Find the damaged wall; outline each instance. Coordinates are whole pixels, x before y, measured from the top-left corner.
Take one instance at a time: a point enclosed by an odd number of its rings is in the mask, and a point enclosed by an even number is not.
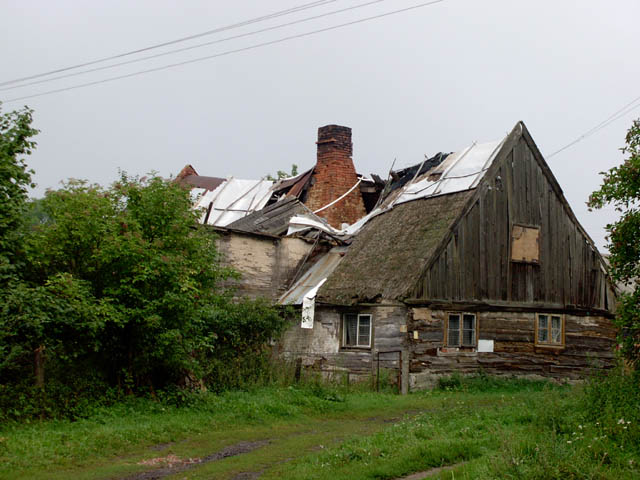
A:
[[[361,306],[356,309],[320,305],[316,306],[314,325],[312,329],[301,328],[299,313],[292,319],[294,323],[285,333],[279,345],[279,353],[288,358],[302,358],[304,365],[325,372],[333,372],[350,371],[352,379],[357,376],[362,379],[369,378],[375,366],[375,351],[406,349],[406,333],[407,308],[402,304],[381,306]],[[345,313],[372,314],[371,348],[343,347],[342,342],[343,317]],[[382,368],[399,369],[398,354],[385,354],[380,356]]]
[[[286,290],[293,280],[302,263],[312,248],[313,244],[299,238],[281,238],[263,235],[223,230],[217,232],[219,236],[217,243],[222,265],[234,268],[242,276],[239,280],[231,282],[238,287],[238,295],[247,296],[254,298],[263,297],[275,302]]]

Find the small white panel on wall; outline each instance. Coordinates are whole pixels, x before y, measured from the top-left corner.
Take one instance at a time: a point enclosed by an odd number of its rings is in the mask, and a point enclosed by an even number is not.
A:
[[[494,350],[494,340],[487,340],[479,339],[478,342],[478,346],[477,351],[480,352],[493,352]]]
[[[301,328],[309,329],[313,329],[314,317],[315,297],[303,297],[302,313],[302,317]]]
[[[303,298],[302,307],[302,317],[301,328],[309,329],[313,328],[314,321],[315,299],[317,292],[322,285],[326,280],[326,278],[320,281],[316,286],[307,292]]]

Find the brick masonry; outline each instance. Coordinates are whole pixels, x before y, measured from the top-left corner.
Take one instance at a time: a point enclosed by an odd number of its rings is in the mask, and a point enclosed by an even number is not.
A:
[[[338,198],[350,189],[356,183],[358,179],[352,158],[352,151],[351,128],[335,125],[327,125],[318,129],[317,154],[317,162],[315,167],[311,185],[305,203],[313,211],[320,209]],[[326,219],[332,227],[341,228],[342,223],[351,224],[367,214],[365,208],[360,189],[356,188],[347,196],[334,205],[318,213],[318,215]]]

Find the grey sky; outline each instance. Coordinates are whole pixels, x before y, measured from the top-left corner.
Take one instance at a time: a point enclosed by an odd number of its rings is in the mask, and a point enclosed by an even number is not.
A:
[[[336,123],[353,127],[355,169],[362,173],[386,173],[395,157],[397,167],[412,164],[439,151],[455,151],[473,142],[498,139],[523,119],[544,155],[557,150],[640,94],[637,32],[640,4],[637,0],[602,1],[568,1],[448,0],[439,4],[263,48],[123,80],[3,105],[4,112],[25,103],[35,109],[38,149],[28,162],[36,170],[37,196],[70,176],[107,185],[117,177],[118,167],[136,175],[155,170],[164,175],[175,174],[189,162],[203,175],[257,178],[297,163],[302,170],[314,164],[317,126]],[[92,1],[6,0],[0,4],[0,82],[197,33],[310,2],[306,0],[205,0]],[[601,248],[605,243],[603,226],[615,218],[612,210],[589,213],[584,203],[600,181],[598,173],[620,162],[624,135],[632,119],[640,116],[640,107],[598,133],[548,160],[578,218]],[[423,3],[419,0],[386,0],[377,5],[259,35],[111,70],[26,88],[0,92],[0,100],[109,77],[238,48]],[[323,7],[220,34],[219,38],[358,4],[367,0],[338,0]]]

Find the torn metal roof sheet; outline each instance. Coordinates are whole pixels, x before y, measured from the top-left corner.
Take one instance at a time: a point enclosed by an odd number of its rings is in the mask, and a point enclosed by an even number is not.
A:
[[[295,197],[287,197],[265,207],[229,224],[229,228],[256,233],[268,233],[274,235],[281,235],[286,233],[289,227],[290,219],[294,216],[299,214],[310,213],[310,210]]]
[[[207,191],[197,200],[195,208],[203,209],[201,223],[218,226],[225,226],[254,212],[263,208],[272,195],[271,189],[273,182],[266,180],[246,180],[229,177],[212,191]]]
[[[342,259],[348,247],[341,246],[333,248],[323,256],[299,279],[295,282],[285,294],[284,293],[277,303],[285,305],[302,305],[303,299],[320,286],[331,275]]]
[[[506,138],[497,141],[480,144],[475,143],[464,149],[448,156],[442,163],[431,170],[419,180],[409,183],[392,204],[398,204],[422,198],[458,192],[474,188],[487,170],[498,153]]]
[[[226,178],[204,176],[193,174],[184,177],[180,180],[185,183],[192,186],[193,188],[197,188],[207,190],[213,190],[226,181]]]

